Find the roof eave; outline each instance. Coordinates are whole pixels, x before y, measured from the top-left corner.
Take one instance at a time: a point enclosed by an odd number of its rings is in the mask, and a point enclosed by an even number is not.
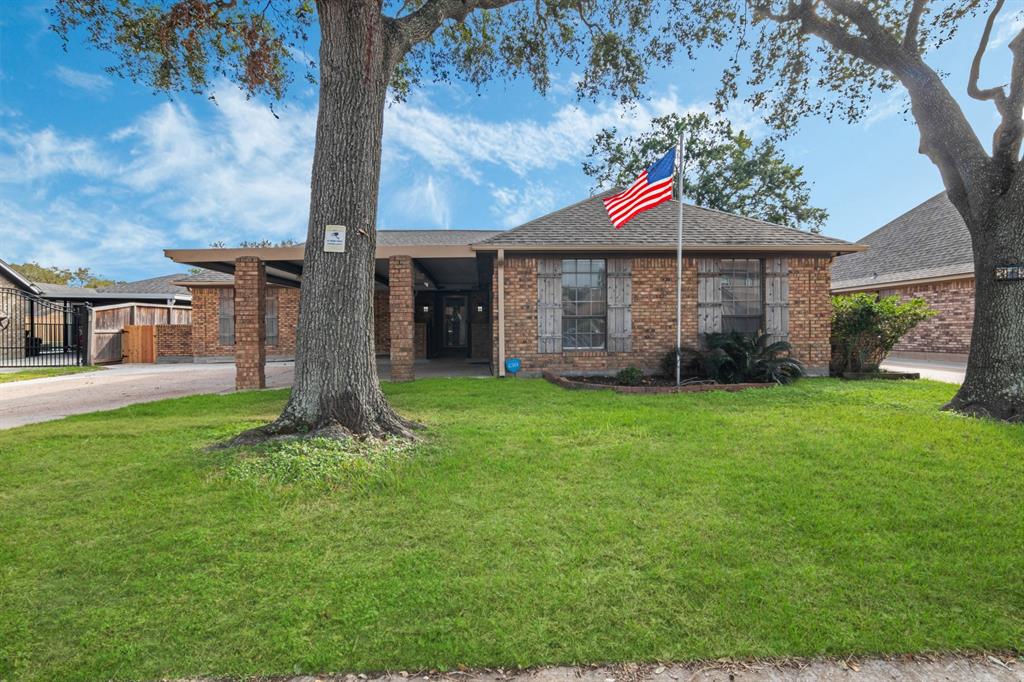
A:
[[[769,244],[731,244],[727,245],[705,244],[683,244],[683,252],[700,252],[704,253],[721,252],[824,253],[837,255],[865,251],[870,247],[866,245],[839,242],[834,244],[803,244],[791,245]],[[553,251],[557,252],[584,251],[606,251],[611,252],[634,251],[657,252],[675,252],[675,246],[652,244],[586,244],[576,243],[554,244],[526,244],[481,243],[470,246],[475,251],[528,251],[532,252]]]
[[[834,293],[852,293],[875,290],[883,288],[894,288],[922,284],[971,279],[975,276],[973,270],[930,277],[874,281],[869,283],[853,284],[841,282],[834,283],[830,290]]]

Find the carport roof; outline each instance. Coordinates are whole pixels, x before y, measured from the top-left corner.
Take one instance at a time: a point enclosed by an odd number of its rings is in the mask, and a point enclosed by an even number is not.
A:
[[[286,246],[191,249],[166,249],[164,254],[175,262],[203,268],[230,278],[234,271],[234,259],[244,256],[255,256],[265,262],[268,282],[288,286],[298,286],[301,279],[305,248],[304,244]],[[501,230],[446,230],[382,229],[377,231],[376,257],[378,261],[394,255],[406,255],[422,262],[459,258],[476,260],[476,254],[469,246],[483,240],[501,234]],[[229,281],[207,273],[194,276],[182,276],[174,281],[186,285],[225,283]]]

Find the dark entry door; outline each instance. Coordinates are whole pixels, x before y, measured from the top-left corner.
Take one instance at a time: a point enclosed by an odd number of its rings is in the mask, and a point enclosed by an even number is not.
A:
[[[443,348],[450,349],[467,348],[467,297],[463,295],[445,295],[443,301],[442,336]]]

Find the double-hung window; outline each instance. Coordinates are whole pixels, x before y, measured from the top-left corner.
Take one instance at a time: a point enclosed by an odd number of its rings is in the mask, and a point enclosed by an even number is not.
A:
[[[606,348],[607,304],[607,290],[606,263],[604,259],[567,259],[562,261],[562,349],[567,350],[599,350]]]
[[[753,335],[764,329],[764,285],[761,260],[756,259],[722,259],[720,265],[722,312],[722,332],[735,332]]]

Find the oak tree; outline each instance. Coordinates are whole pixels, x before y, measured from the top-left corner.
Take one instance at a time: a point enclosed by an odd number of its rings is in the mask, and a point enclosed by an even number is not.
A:
[[[374,362],[372,304],[377,205],[384,107],[390,93],[399,98],[423,80],[461,79],[478,86],[493,78],[528,78],[540,93],[547,91],[553,70],[562,62],[582,65],[577,91],[583,97],[607,92],[623,101],[637,97],[650,68],[669,63],[677,51],[669,16],[647,0],[316,0],[80,0],[55,0],[52,25],[65,40],[77,35],[116,56],[112,72],[161,90],[207,93],[217,78],[230,78],[252,95],[282,98],[295,70],[292,65],[314,31],[319,39],[319,58],[304,60],[306,75],[318,83],[319,97],[293,390],[281,417],[262,431],[264,435],[341,428],[356,434],[408,434],[410,425],[392,410],[380,389]],[[323,252],[324,228],[331,223],[349,227],[345,254]]]
[[[981,84],[980,71],[1005,0],[870,0],[672,0],[675,39],[690,45],[725,48],[730,57],[718,95],[719,108],[739,97],[765,112],[765,120],[783,134],[792,130],[804,116],[821,116],[855,121],[864,116],[876,94],[902,87],[909,98],[910,111],[919,131],[919,150],[938,168],[949,199],[963,218],[972,238],[976,292],[972,339],[965,380],[947,407],[968,414],[1013,421],[1024,421],[1024,281],[995,279],[997,266],[1024,263],[1024,171],[1021,167],[1021,146],[1024,133],[1024,30],[1012,35],[1006,46],[1011,56],[1010,72],[990,86]],[[955,36],[975,14],[986,17],[972,58],[964,62],[969,97],[992,103],[998,122],[986,148],[950,90],[949,79],[925,60],[929,53]]]
[[[735,131],[730,123],[723,119],[713,119],[705,113],[670,114],[652,119],[649,130],[635,136],[620,136],[615,127],[603,129],[596,136],[582,170],[596,181],[595,189],[630,185],[648,165],[683,137],[682,192],[685,198],[701,206],[819,232],[828,215],[826,210],[810,205],[810,186],[803,176],[803,168],[788,163],[774,139],[767,138],[756,144],[744,131]]]

